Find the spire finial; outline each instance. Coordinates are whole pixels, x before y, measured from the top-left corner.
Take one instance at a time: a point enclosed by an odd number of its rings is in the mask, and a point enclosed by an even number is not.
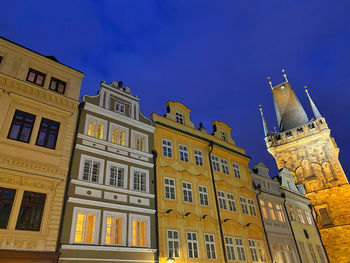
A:
[[[308,91],[307,86],[304,86],[305,91],[308,95]]]
[[[269,85],[270,85],[271,89],[273,88],[271,78],[270,76],[267,77],[268,81]],[[259,105],[259,107],[260,107],[260,106]]]
[[[288,81],[287,76],[285,72],[285,69],[282,69],[282,73],[285,73],[283,75],[286,81],[287,83]]]
[[[305,87],[304,85],[305,91],[306,93],[310,102],[311,107],[314,115],[315,119],[319,118],[323,117],[322,116],[318,110],[316,106],[311,98],[306,85]]]
[[[265,119],[263,113],[262,109],[262,105],[260,103],[259,108],[261,114],[262,120],[264,130],[264,134],[266,138],[267,137],[269,132],[268,129],[268,127]]]

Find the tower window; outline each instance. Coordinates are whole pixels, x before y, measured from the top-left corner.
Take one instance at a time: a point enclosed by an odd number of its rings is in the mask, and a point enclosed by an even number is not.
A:
[[[26,81],[36,84],[43,87],[46,75],[46,74],[43,73],[35,70],[31,68],[30,67],[27,77]]]

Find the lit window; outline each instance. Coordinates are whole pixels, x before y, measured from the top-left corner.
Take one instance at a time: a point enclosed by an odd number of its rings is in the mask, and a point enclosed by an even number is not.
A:
[[[213,169],[216,171],[220,171],[219,158],[217,156],[211,155],[212,162],[213,166]]]
[[[305,224],[305,222],[302,214],[302,210],[298,208],[297,209],[297,214],[300,222],[304,224]]]
[[[162,139],[163,156],[170,158],[172,158],[172,142],[168,140],[164,139]]]
[[[263,242],[261,241],[256,241],[258,249],[259,257],[261,262],[266,262],[266,256]]]
[[[227,137],[225,132],[221,132],[221,139],[225,141],[227,141]]]
[[[179,124],[184,124],[184,122],[183,115],[180,113],[176,112],[176,122],[181,123]]]
[[[225,237],[225,242],[227,254],[228,260],[236,260],[236,258],[233,239],[232,237]]]
[[[171,199],[175,200],[176,199],[175,186],[175,180],[173,179],[168,178],[164,178],[165,194],[165,198]]]
[[[282,206],[278,204],[275,205],[277,212],[277,216],[280,222],[286,222],[283,211]]]
[[[184,183],[182,183],[183,191],[183,197],[185,202],[191,202],[192,204],[193,200],[192,191],[192,187],[191,183],[182,182]]]
[[[239,165],[235,163],[232,163],[235,177],[237,178],[241,178],[240,172]]]
[[[121,103],[117,102],[115,102],[115,112],[117,112],[124,115],[125,113],[125,105]]]
[[[255,216],[256,216],[256,212],[254,200],[250,199],[246,199],[248,200],[248,203],[250,215]]]
[[[227,208],[225,196],[225,193],[221,191],[217,191],[219,201],[219,205],[220,209],[222,209],[226,210]]]
[[[91,136],[101,139],[103,139],[104,125],[102,122],[92,119],[90,119],[88,125],[88,135]]]
[[[195,161],[196,165],[203,166],[203,160],[202,151],[195,149],[194,148],[194,153]]]
[[[308,245],[309,249],[313,262],[314,263],[318,263],[318,260],[317,260],[315,252],[312,244],[310,242]]]
[[[207,254],[207,258],[210,259],[216,259],[215,243],[214,239],[214,235],[210,234],[205,234],[204,237],[205,241],[205,245]]]
[[[222,159],[221,160],[222,169],[223,173],[228,174],[229,174],[229,169],[227,161],[228,160]]]
[[[105,237],[105,244],[110,245],[125,245],[123,229],[125,224],[126,216],[125,214],[111,213],[109,211],[105,218],[105,232],[106,230]]]
[[[207,187],[203,186],[199,186],[199,194],[200,204],[203,205],[207,206],[209,205],[208,196]]]
[[[148,191],[148,186],[147,188],[148,182],[148,174],[145,172],[137,170],[136,170],[131,174],[133,175],[132,182],[133,182],[132,186],[132,190],[144,192]]]
[[[16,190],[15,189],[11,189],[0,187],[0,229],[6,229],[8,224],[10,215],[12,208],[14,199],[16,194]]]
[[[307,221],[309,225],[312,225],[312,220],[311,213],[308,211],[304,211]]]
[[[43,73],[35,70],[31,68],[30,68],[28,72],[27,79],[25,79],[29,82],[36,84],[43,87],[46,75],[46,74]]]
[[[179,152],[181,162],[182,161],[187,162],[189,161],[188,154],[188,147],[184,145],[181,145],[180,143],[179,148]]]
[[[178,230],[169,230],[167,231],[168,247],[168,256],[171,257],[176,258],[180,257],[180,249],[179,234]]]
[[[256,248],[255,243],[255,241],[253,240],[248,240],[249,247],[252,261],[255,262],[259,261]]]
[[[293,207],[291,205],[287,205],[287,209],[290,217],[292,221],[296,221],[296,218]]]
[[[262,200],[260,200],[260,204],[262,213],[264,218],[267,219],[268,218],[266,206],[264,201]]]
[[[238,259],[241,261],[246,261],[245,250],[244,251],[243,239],[241,238],[235,238],[236,245],[238,254]]]
[[[34,124],[35,119],[35,115],[18,110],[16,110],[13,118],[10,130],[8,136],[9,139],[12,139],[23,142],[29,142],[32,131]]]
[[[59,93],[64,94],[66,86],[66,82],[63,81],[52,77],[51,80],[49,87],[49,89],[55,91]]]
[[[274,220],[276,220],[276,217],[275,212],[273,206],[274,205],[270,202],[268,202],[268,207],[271,219]]]
[[[230,211],[236,212],[237,210],[234,196],[233,194],[227,193],[227,197]]]
[[[75,233],[74,242],[79,243],[94,243],[95,226],[96,218],[96,214],[85,212],[81,212],[76,215],[76,220]]]
[[[132,221],[132,246],[143,247],[149,246],[147,241],[148,237],[147,238],[148,232],[148,223],[147,221],[142,219],[143,218],[133,218]]]
[[[123,129],[119,127],[116,127],[112,128],[112,137],[111,141],[114,143],[125,146],[126,144],[126,130]]]
[[[132,131],[133,137],[134,138],[133,147],[134,149],[142,151],[146,151],[147,149],[147,145],[146,147],[147,141],[147,136],[136,133],[134,132],[136,131]]]
[[[82,179],[86,181],[93,182],[99,182],[100,169],[101,163],[97,161],[90,160],[86,159],[88,160],[84,160],[84,166]]]
[[[188,257],[191,258],[199,258],[198,246],[197,233],[195,232],[187,232],[187,237],[188,253]]]
[[[42,118],[40,126],[36,143],[36,145],[41,146],[52,149],[55,149],[60,125],[60,123],[55,121],[44,118]]]
[[[240,200],[242,211],[244,214],[249,214],[248,210],[247,201],[245,197],[240,197]]]

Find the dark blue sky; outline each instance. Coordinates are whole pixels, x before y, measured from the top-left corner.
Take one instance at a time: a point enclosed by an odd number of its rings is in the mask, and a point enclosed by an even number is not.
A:
[[[223,120],[232,127],[232,135],[238,146],[244,147],[252,158],[251,164],[263,160],[272,170],[271,176],[276,174],[274,159],[266,152],[258,105],[263,104],[264,112],[271,129],[276,123],[271,91],[265,78],[270,75],[274,84],[284,81],[280,69],[286,68],[289,81],[311,118],[311,112],[303,87],[308,84],[311,95],[320,111],[325,117],[340,149],[340,159],[346,174],[350,175],[350,149],[349,142],[350,120],[349,116],[350,86],[350,1],[305,1],[301,0],[197,1],[184,0],[134,1],[56,1],[56,5],[48,1],[11,1],[2,2],[0,21],[0,33],[6,38],[46,55],[54,55],[60,61],[85,73],[81,94],[96,95],[101,80],[121,80],[131,88],[132,92],[140,97],[142,110],[148,117],[153,112],[164,114],[166,100],[180,101],[193,110],[192,119],[197,125],[201,121],[211,133],[211,120]]]

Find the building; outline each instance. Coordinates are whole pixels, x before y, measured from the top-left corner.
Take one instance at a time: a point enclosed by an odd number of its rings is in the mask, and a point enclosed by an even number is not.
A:
[[[306,197],[310,199],[313,206],[316,212],[316,221],[329,258],[331,262],[349,262],[348,250],[350,252],[350,208],[349,204],[350,196],[350,187],[347,179],[338,158],[339,153],[339,149],[330,133],[328,126],[325,119],[320,113],[307,92],[314,117],[309,119],[288,81],[273,87],[270,83],[272,89],[278,125],[278,131],[274,132],[269,132],[268,128],[263,116],[263,120],[265,135],[265,141],[269,152],[275,159],[279,169],[286,168],[291,172],[297,184],[302,184],[306,191]]]
[[[69,185],[65,205],[64,220],[62,230],[60,262],[156,262],[157,258],[155,194],[155,185],[153,157],[152,152],[154,127],[151,120],[141,114],[138,97],[133,95],[128,87],[123,88],[122,82],[113,81],[109,86],[103,81],[97,96],[84,96],[80,108],[80,116],[69,179]]]
[[[170,259],[175,259],[175,263],[182,262],[236,262],[240,261],[253,262],[271,262],[261,220],[257,213],[256,198],[249,172],[248,163],[250,159],[245,153],[244,149],[237,146],[231,136],[231,128],[223,122],[213,121],[213,135],[208,134],[202,125],[197,130],[190,118],[191,110],[179,102],[167,102],[167,113],[163,116],[153,113],[152,119],[156,127],[154,143],[157,154],[156,170],[159,252],[159,262],[163,263]]]
[[[51,56],[45,56],[0,37],[0,177],[0,262],[56,262],[59,254],[56,250],[65,189],[78,114],[78,101],[83,73],[60,63],[57,59]]]
[[[251,170],[251,175],[254,187],[258,193],[258,202],[266,234],[267,239],[273,259],[275,263],[291,263],[295,262],[298,263],[302,262],[299,255],[298,250],[292,228],[285,209],[285,197],[281,197],[280,184],[276,176],[273,180],[269,175],[269,170],[264,163],[260,162],[255,164],[253,170]]]

